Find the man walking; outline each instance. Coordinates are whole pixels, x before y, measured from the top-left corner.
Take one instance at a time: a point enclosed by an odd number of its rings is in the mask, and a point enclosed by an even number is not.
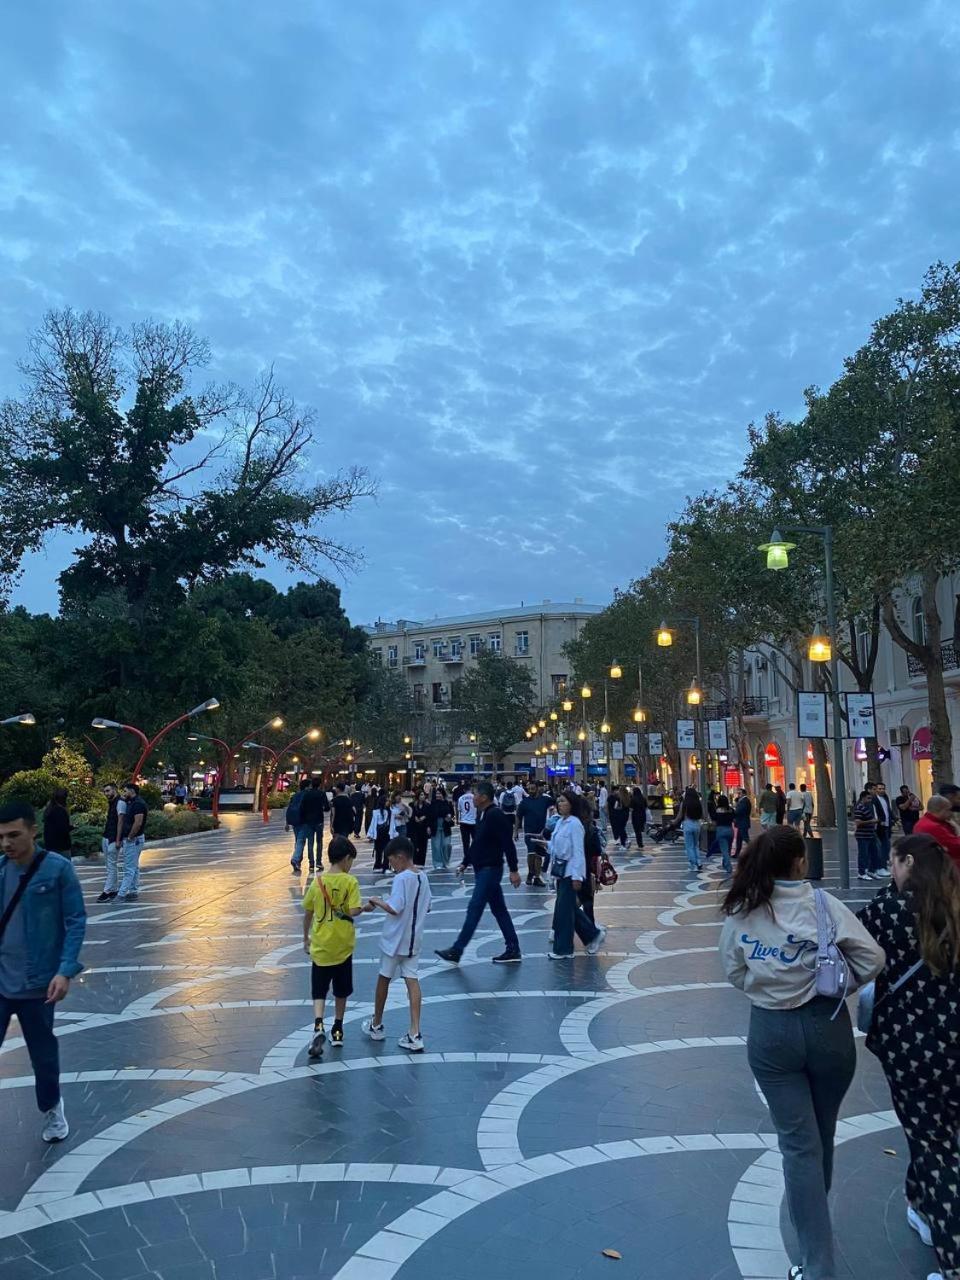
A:
[[[101,844],[105,862],[106,873],[103,889],[96,900],[102,903],[116,898],[119,887],[119,876],[118,863],[120,848],[120,830],[127,805],[114,784],[108,784],[102,789],[108,804],[108,809]]]
[[[300,808],[300,824],[297,833],[292,863],[297,873],[301,871],[305,843],[307,848],[309,870],[313,871],[323,863],[321,858],[324,826],[324,814],[331,808],[328,799],[319,777],[313,777],[309,786],[304,792]]]
[[[765,827],[776,825],[777,821],[778,798],[772,783],[768,781],[759,795],[758,802],[761,824]]]
[[[359,786],[354,786],[353,792],[350,797],[354,815],[353,834],[355,838],[360,836],[363,828],[365,797],[364,790]]]
[[[489,906],[504,937],[505,951],[493,958],[493,963],[513,963],[521,960],[519,941],[504,899],[501,883],[505,859],[508,865],[510,883],[515,888],[521,884],[513,835],[514,818],[496,806],[494,789],[491,783],[483,780],[475,786],[474,794],[478,819],[470,850],[459,870],[462,874],[469,864],[475,869],[475,884],[462,929],[455,943],[449,948],[435,952],[440,958],[456,964],[469,943],[483,914],[485,906]]]
[[[79,954],[85,933],[86,915],[81,887],[69,859],[40,848],[36,842],[36,819],[32,806],[12,802],[0,808],[0,1045],[4,1040],[11,1016],[17,1017],[34,1072],[36,1099],[44,1120],[41,1136],[45,1142],[63,1141],[69,1132],[60,1092],[58,1043],[53,1031],[55,1006],[67,995],[71,979],[80,972]]]
[[[792,780],[788,785],[786,797],[786,811],[787,823],[797,829],[801,827],[803,816],[803,796]]]
[[[467,862],[472,839],[475,829],[477,813],[472,790],[464,789],[457,799],[457,814],[462,845],[463,856],[462,861]]]
[[[532,779],[529,783],[529,792],[520,803],[517,813],[518,824],[524,837],[527,850],[527,872],[526,885],[536,887],[546,887],[541,875],[543,860],[543,846],[534,839],[545,835],[547,818],[552,802],[551,797],[542,793],[540,783]]]
[[[806,783],[801,783],[799,789],[803,799],[802,814],[803,833],[804,837],[812,837],[812,821],[814,813],[814,800],[813,795],[808,789]]]
[[[872,785],[874,809],[877,815],[877,826],[876,830],[878,865],[873,868],[874,872],[886,871],[890,861],[891,839],[891,830],[894,818],[892,807],[883,782],[879,782]]]
[[[125,811],[122,820],[121,835],[123,866],[123,877],[117,895],[117,901],[137,900],[139,893],[139,864],[145,841],[145,826],[148,810],[146,803],[139,795],[139,786],[131,781],[124,786]]]
[[[332,806],[331,829],[333,835],[340,835],[349,838],[353,832],[355,816],[351,798],[347,795],[346,786],[342,781],[335,784]]]

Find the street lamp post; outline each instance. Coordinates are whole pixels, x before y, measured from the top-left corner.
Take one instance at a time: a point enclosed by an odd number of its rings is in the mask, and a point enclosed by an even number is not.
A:
[[[833,729],[834,765],[833,776],[841,888],[845,890],[850,888],[849,842],[847,826],[847,810],[843,735],[842,730],[843,717],[840,702],[838,652],[837,615],[833,563],[833,531],[830,525],[816,526],[790,525],[788,532],[820,537],[824,548],[825,585]],[[789,552],[797,545],[785,541],[779,529],[775,529],[769,542],[757,548],[767,553],[767,568],[775,570],[788,568]],[[822,660],[826,655],[821,651],[814,660]]]
[[[0,721],[0,725],[7,726],[17,725],[26,727],[35,725],[36,721],[35,717],[31,712],[27,712],[5,718]]]
[[[101,717],[95,717],[92,721],[92,727],[99,729],[116,728],[132,733],[139,738],[142,744],[141,753],[132,772],[132,778],[136,780],[150,755],[164,737],[181,724],[205,712],[217,709],[220,704],[216,698],[210,698],[173,720],[157,732],[152,739],[148,739],[145,733],[137,727],[128,725]]]
[[[585,682],[580,691],[582,714],[582,725],[579,737],[582,745],[582,785],[586,787],[588,776],[588,768],[587,764],[588,754],[587,722],[586,713],[587,700],[592,696],[592,690]]]
[[[675,620],[690,624],[693,629],[695,644],[695,667],[696,673],[695,686],[688,691],[687,703],[696,707],[697,735],[700,751],[699,770],[700,791],[705,819],[709,806],[709,789],[707,780],[706,759],[707,753],[704,738],[703,705],[703,686],[700,637],[701,625],[699,615],[675,615]],[[656,634],[657,645],[662,648],[669,647],[673,644],[673,632],[665,619],[661,624]],[[694,687],[698,693],[699,697],[693,698]]]
[[[269,822],[269,797],[272,792],[278,777],[280,760],[299,743],[306,740],[316,742],[320,736],[320,730],[312,729],[292,740],[279,750],[275,750],[268,746],[252,741],[245,741],[242,745],[247,748],[258,749],[267,753],[273,758],[273,765],[272,772],[268,774],[266,784],[261,783],[262,807],[262,816],[264,824]]]

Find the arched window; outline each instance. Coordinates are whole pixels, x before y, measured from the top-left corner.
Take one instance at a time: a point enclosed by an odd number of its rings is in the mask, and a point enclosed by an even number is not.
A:
[[[916,643],[922,645],[926,643],[926,628],[922,598],[918,596],[914,598],[912,609],[912,627],[913,637]]]

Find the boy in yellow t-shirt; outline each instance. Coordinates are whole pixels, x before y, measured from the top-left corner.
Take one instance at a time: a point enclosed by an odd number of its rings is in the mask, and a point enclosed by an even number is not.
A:
[[[335,836],[327,851],[331,869],[314,880],[309,886],[303,899],[304,915],[304,948],[312,961],[311,984],[315,1018],[314,1032],[307,1056],[314,1058],[320,1057],[325,1039],[324,1012],[326,998],[332,985],[335,1002],[335,1020],[329,1037],[334,1048],[343,1045],[343,1021],[347,999],[353,994],[352,959],[356,941],[353,918],[362,912],[359,881],[350,873],[357,851],[347,837]]]

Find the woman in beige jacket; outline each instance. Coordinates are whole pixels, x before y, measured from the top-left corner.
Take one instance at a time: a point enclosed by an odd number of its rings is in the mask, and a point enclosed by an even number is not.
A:
[[[837,1115],[855,1072],[856,1054],[849,1014],[844,1001],[817,995],[815,973],[818,935],[815,890],[804,878],[807,871],[804,839],[794,827],[774,826],[755,838],[739,856],[733,882],[722,906],[726,916],[719,949],[728,979],[748,996],[752,1006],[748,1039],[748,1062],[768,1105],[779,1139],[789,1213],[800,1243],[801,1260],[789,1273],[790,1280],[835,1280],[834,1244],[828,1205]],[[884,953],[852,912],[840,901],[825,893],[824,898],[838,945],[859,984],[870,980],[884,967]]]

